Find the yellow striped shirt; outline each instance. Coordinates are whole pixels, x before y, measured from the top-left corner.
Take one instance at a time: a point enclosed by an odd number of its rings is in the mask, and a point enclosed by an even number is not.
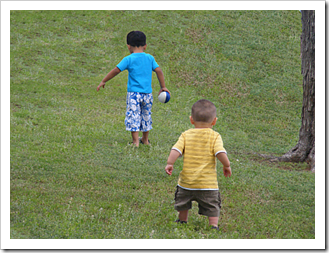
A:
[[[185,189],[194,190],[217,190],[218,188],[216,165],[216,155],[221,152],[226,152],[223,146],[221,135],[210,128],[197,128],[195,129],[190,129],[181,134],[177,142],[172,148],[180,152],[180,154],[184,156],[183,161],[183,169],[179,176],[178,185]]]

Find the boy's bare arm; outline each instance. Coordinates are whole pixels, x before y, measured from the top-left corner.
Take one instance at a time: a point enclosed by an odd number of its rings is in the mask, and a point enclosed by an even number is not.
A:
[[[98,86],[97,89],[98,92],[102,86],[104,88],[107,81],[108,81],[113,78],[122,71],[117,67],[116,67],[112,69],[101,82]]]
[[[161,88],[159,92],[159,95],[162,91],[166,91],[169,92],[170,95],[170,91],[166,88],[165,84],[164,75],[162,69],[159,67],[158,67],[154,70],[156,74],[160,84]]]
[[[230,162],[226,154],[227,153],[222,152],[220,153],[218,153],[216,157],[217,157],[219,161],[223,164],[223,172],[225,177],[230,177],[232,173],[230,165]]]
[[[181,155],[177,150],[173,149],[172,149],[170,153],[167,161],[167,166],[166,164],[165,170],[168,175],[171,175],[173,170],[173,166],[178,157]]]

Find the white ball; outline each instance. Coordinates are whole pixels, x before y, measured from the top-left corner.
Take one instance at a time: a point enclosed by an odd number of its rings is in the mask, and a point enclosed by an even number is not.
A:
[[[165,103],[169,102],[170,98],[170,94],[166,91],[164,91],[160,93],[158,97],[158,98],[161,103]]]

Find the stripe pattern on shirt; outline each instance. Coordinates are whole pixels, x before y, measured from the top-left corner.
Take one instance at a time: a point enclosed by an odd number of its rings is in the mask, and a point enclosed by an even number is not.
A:
[[[218,188],[216,165],[216,155],[221,152],[226,152],[223,146],[223,143],[220,134],[210,128],[204,128],[200,129],[190,129],[181,134],[178,141],[172,148],[180,152],[180,154],[184,156],[183,161],[183,169],[179,176],[178,185],[186,189],[193,190],[217,190]]]

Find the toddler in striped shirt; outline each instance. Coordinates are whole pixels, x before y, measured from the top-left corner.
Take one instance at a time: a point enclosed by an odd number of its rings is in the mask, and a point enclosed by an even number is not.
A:
[[[173,165],[179,156],[183,156],[183,168],[179,176],[177,188],[175,194],[175,210],[179,211],[179,216],[176,222],[183,223],[187,223],[188,217],[188,210],[192,208],[192,201],[197,201],[199,208],[199,214],[207,216],[212,229],[218,229],[218,222],[221,205],[221,200],[217,181],[216,162],[216,157],[223,165],[223,172],[225,177],[230,177],[232,173],[229,160],[220,135],[211,128],[216,124],[217,119],[216,114],[216,106],[210,101],[205,99],[201,99],[192,106],[192,112],[190,118],[191,123],[196,127],[182,133],[177,142],[173,147],[169,155],[165,169],[167,175],[172,175]]]

